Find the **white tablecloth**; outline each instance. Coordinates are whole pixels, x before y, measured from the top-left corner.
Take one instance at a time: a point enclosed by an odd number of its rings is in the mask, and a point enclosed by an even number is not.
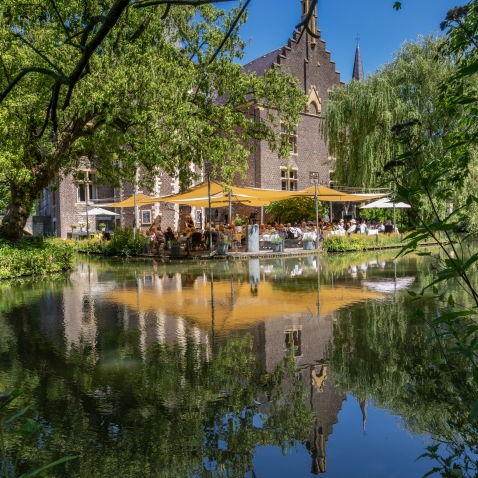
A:
[[[335,230],[330,231],[328,230],[324,230],[323,232],[322,230],[322,235],[323,239],[325,239],[329,236],[334,236],[336,235],[341,236],[345,235],[345,231]]]
[[[366,234],[371,235],[378,235],[379,232],[378,229],[370,229],[366,231]]]

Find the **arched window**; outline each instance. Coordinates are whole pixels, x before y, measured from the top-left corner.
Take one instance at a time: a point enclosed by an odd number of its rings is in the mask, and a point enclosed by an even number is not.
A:
[[[309,114],[316,115],[318,114],[318,110],[317,105],[314,100],[313,102],[310,103],[309,108]]]

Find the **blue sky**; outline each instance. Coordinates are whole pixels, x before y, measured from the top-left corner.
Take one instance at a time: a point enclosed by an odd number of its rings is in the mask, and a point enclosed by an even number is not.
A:
[[[447,11],[457,5],[465,4],[466,0],[402,0],[402,9],[397,12],[392,7],[395,0],[319,0],[318,9],[318,23],[324,39],[343,81],[348,82],[352,73],[357,33],[360,35],[360,45],[365,73],[374,72],[381,64],[391,61],[393,52],[407,39],[414,40],[417,36],[439,31],[439,24],[443,21]],[[241,30],[241,36],[249,42],[243,64],[285,44],[296,24],[300,23],[300,0],[252,0],[249,9],[249,20]]]

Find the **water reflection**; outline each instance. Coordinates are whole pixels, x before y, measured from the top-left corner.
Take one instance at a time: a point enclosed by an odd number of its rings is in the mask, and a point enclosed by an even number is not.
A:
[[[327,444],[341,411],[346,394],[352,390],[362,406],[356,410],[365,424],[368,403],[372,398],[383,407],[394,383],[405,384],[415,361],[420,361],[428,337],[419,327],[410,327],[404,302],[404,283],[419,286],[429,273],[425,263],[418,274],[419,258],[410,256],[395,262],[392,254],[354,256],[311,257],[291,260],[179,264],[175,265],[80,260],[74,273],[65,279],[40,279],[17,286],[4,286],[0,308],[0,390],[23,389],[25,405],[34,402],[37,414],[58,431],[48,439],[53,454],[84,453],[81,461],[67,465],[63,476],[136,476],[139,469],[146,476],[251,476],[258,447],[277,446],[284,449],[303,442],[308,453],[308,467],[311,474],[334,473],[327,461]],[[403,407],[396,410],[406,416],[408,411]]]

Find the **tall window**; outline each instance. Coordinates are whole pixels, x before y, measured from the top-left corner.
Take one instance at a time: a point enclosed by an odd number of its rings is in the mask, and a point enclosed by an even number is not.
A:
[[[297,146],[297,130],[284,123],[281,123],[281,141],[284,143],[288,141],[290,146],[290,153],[293,154],[297,154],[298,151]],[[286,137],[289,136],[288,138]]]
[[[285,191],[297,191],[297,180],[298,182],[297,176],[298,172],[296,168],[281,167],[281,189]]]
[[[95,174],[89,171],[81,171],[79,176],[77,190],[77,202],[86,202],[87,199],[86,194],[86,187],[88,184],[88,201],[93,201],[98,199],[98,189],[96,183],[97,178]]]

